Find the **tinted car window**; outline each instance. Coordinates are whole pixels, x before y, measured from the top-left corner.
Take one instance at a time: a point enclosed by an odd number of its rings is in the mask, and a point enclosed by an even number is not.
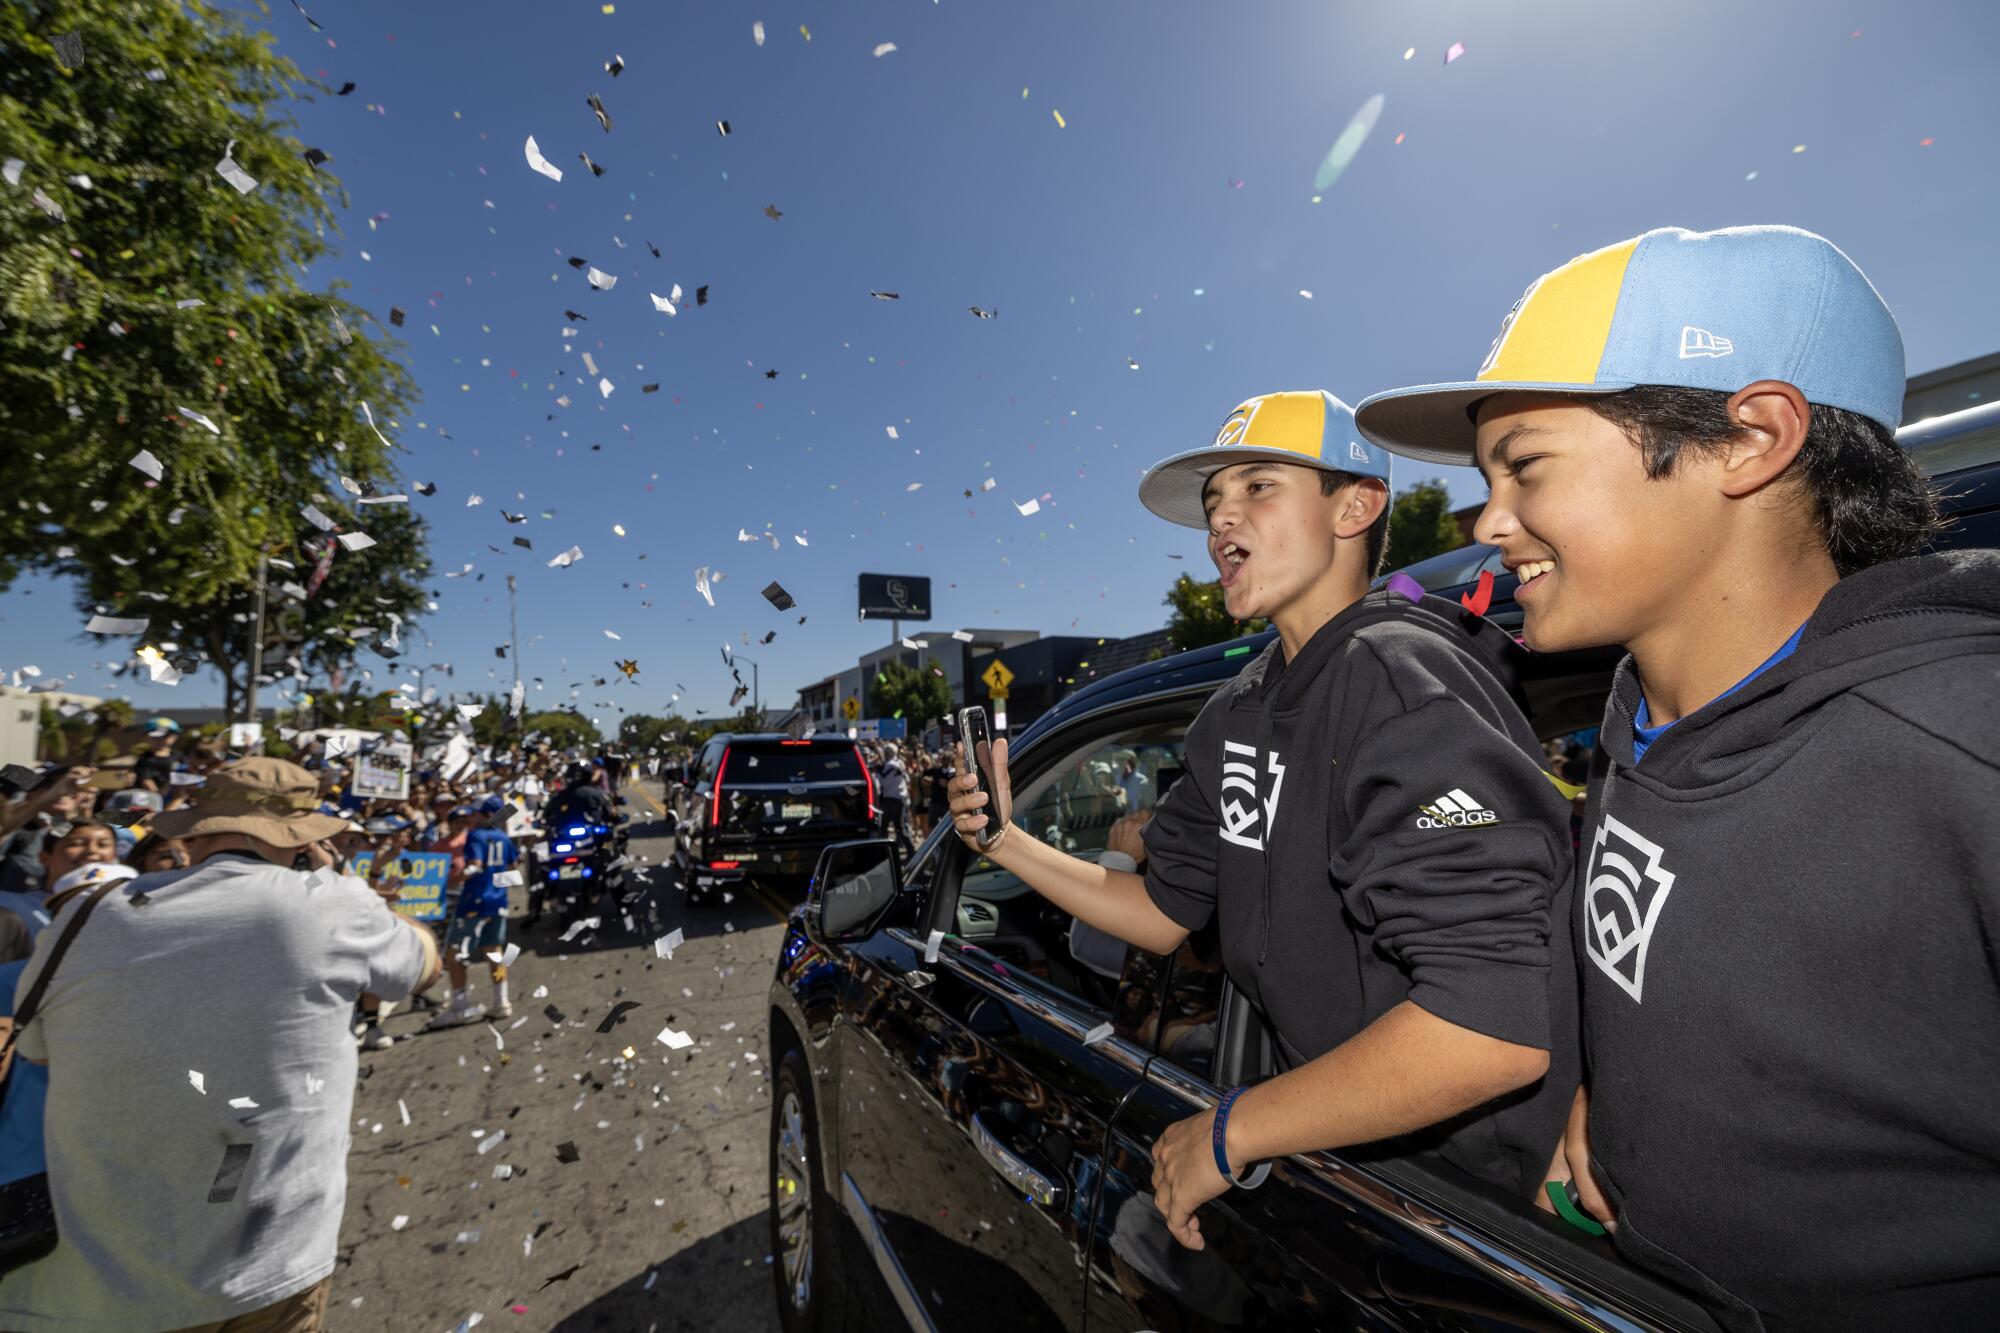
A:
[[[864,778],[855,746],[849,742],[814,742],[796,743],[774,742],[735,743],[728,747],[724,783],[773,783],[862,782]]]
[[[1095,860],[1105,851],[1112,824],[1127,814],[1152,808],[1180,774],[1186,721],[1143,726],[1079,744],[1017,788],[1012,822],[1023,832],[1083,859]],[[1018,877],[983,857],[972,857],[961,876],[956,934],[1014,969],[1058,989],[1086,1008],[1107,1013],[1128,951],[1125,942],[1080,922],[1028,888]]]

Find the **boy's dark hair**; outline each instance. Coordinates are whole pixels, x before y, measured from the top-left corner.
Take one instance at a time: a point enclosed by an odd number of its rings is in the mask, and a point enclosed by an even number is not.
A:
[[[1943,527],[1936,494],[1912,458],[1886,427],[1853,411],[1812,404],[1806,437],[1789,470],[1802,498],[1810,501],[1825,546],[1841,578],[1874,565],[1920,553]],[[1717,454],[1739,431],[1728,411],[1729,394],[1713,390],[1651,385],[1581,400],[1602,417],[1621,428],[1638,445],[1649,478],[1669,476],[1682,452]]]
[[[1383,512],[1365,533],[1366,575],[1371,581],[1380,573],[1387,542],[1390,511],[1393,501],[1385,500]],[[1367,480],[1359,475],[1335,470],[1319,470],[1319,477],[1322,494],[1330,497],[1343,487]]]

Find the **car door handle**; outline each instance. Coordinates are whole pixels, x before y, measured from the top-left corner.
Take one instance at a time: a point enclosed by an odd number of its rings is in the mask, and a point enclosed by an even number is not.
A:
[[[971,1123],[972,1135],[979,1152],[989,1165],[1019,1193],[1046,1207],[1061,1208],[1066,1197],[1066,1185],[1052,1173],[1015,1152],[990,1125],[984,1113],[975,1113]]]

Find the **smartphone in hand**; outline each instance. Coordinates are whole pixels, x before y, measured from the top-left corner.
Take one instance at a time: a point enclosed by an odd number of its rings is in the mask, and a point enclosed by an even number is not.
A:
[[[985,809],[988,819],[987,825],[977,833],[975,840],[982,850],[991,846],[1001,834],[1003,827],[990,773],[992,761],[992,735],[985,708],[972,705],[958,712],[958,738],[981,791],[988,797]]]

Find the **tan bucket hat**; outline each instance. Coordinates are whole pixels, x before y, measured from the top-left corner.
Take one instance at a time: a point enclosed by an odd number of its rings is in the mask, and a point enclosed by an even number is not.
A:
[[[190,838],[222,833],[241,833],[281,847],[297,847],[336,835],[347,828],[348,820],[319,812],[319,786],[311,772],[286,760],[255,756],[225,764],[209,775],[204,786],[193,791],[193,805],[156,816],[150,823],[155,835],[165,838]]]

